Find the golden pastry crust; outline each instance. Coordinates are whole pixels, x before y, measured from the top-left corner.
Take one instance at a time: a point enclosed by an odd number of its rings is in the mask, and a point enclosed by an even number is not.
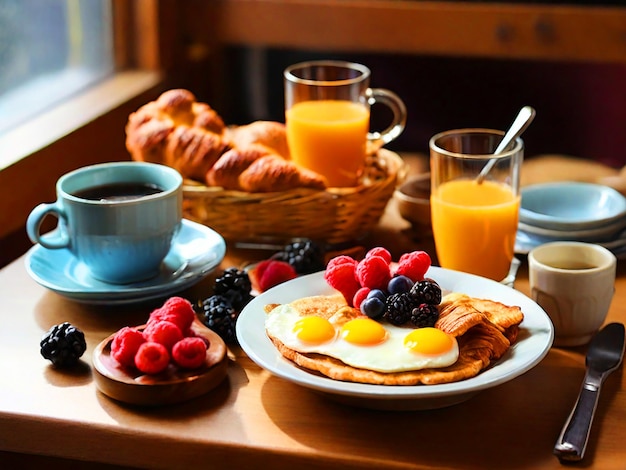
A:
[[[276,338],[268,334],[270,339],[281,354],[303,368],[320,373],[336,380],[383,385],[423,385],[449,383],[474,377],[504,355],[514,340],[523,316],[518,306],[509,307],[501,303],[483,299],[475,299],[461,294],[453,294],[444,298],[437,327],[456,337],[459,347],[459,359],[453,364],[443,368],[434,368],[412,371],[386,373],[352,367],[335,358],[315,353],[301,353],[289,348]],[[317,315],[340,323],[360,315],[359,311],[347,306],[342,296],[316,296],[300,299],[290,304],[302,316]],[[278,305],[268,305],[267,312]],[[344,320],[336,321],[337,316],[343,317]]]
[[[234,190],[240,190],[242,189],[239,183],[239,176],[245,170],[255,161],[263,156],[270,155],[270,149],[264,146],[257,144],[252,144],[244,148],[233,148],[224,153],[209,170],[206,174],[206,183],[210,186],[220,186],[225,189]]]
[[[227,133],[229,139],[233,144],[233,146],[243,148],[253,144],[258,144],[271,149],[271,153],[277,154],[285,159],[290,159],[290,154],[286,134],[286,126],[282,123],[271,121],[256,121],[246,125],[228,128]]]
[[[290,158],[284,123],[269,121],[257,121],[246,125],[227,128],[218,113],[207,104],[198,102],[194,94],[184,89],[173,89],[163,93],[155,100],[146,104],[130,115],[126,127],[126,147],[134,160],[165,164],[176,169],[183,177],[226,189],[253,192],[284,191],[299,188],[325,189],[327,185],[325,179],[316,173],[288,162]]]
[[[326,189],[326,184],[325,179],[316,173],[299,167],[292,162],[284,159],[276,155],[266,155],[256,160],[247,168],[243,171],[239,177],[239,185],[244,191],[253,192],[264,192],[283,191],[298,188]]]
[[[134,160],[165,164],[178,170],[183,177],[203,180],[207,172],[223,152],[230,148],[230,143],[225,134],[225,126],[221,117],[206,104],[197,102],[195,96],[186,89],[173,89],[164,93],[155,101],[146,104],[130,115],[126,127],[126,147]]]

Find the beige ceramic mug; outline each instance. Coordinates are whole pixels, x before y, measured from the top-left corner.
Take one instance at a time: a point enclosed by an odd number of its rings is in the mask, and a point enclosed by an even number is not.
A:
[[[613,297],[616,268],[616,258],[614,254],[600,245],[590,243],[562,241],[543,244],[531,250],[528,256],[531,296],[549,315],[554,325],[556,346],[576,346],[586,344],[594,335],[605,321]]]

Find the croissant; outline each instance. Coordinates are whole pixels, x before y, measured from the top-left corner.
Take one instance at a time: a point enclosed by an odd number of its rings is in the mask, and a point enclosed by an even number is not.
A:
[[[326,180],[316,173],[299,167],[289,160],[290,156],[284,123],[269,121],[258,121],[242,126],[226,127],[222,118],[207,104],[198,102],[193,93],[184,89],[173,89],[163,93],[154,101],[147,103],[130,115],[126,127],[126,146],[134,160],[161,163],[176,169],[186,178],[204,182],[210,186],[253,192],[283,191],[300,187],[326,189]]]
[[[229,139],[234,147],[247,147],[252,144],[257,144],[262,145],[272,150],[276,154],[286,159],[291,158],[287,141],[285,124],[272,121],[256,121],[246,125],[228,128],[227,133]]]
[[[269,155],[270,151],[267,147],[257,144],[252,144],[244,148],[232,148],[223,154],[206,174],[205,182],[210,186],[220,186],[225,189],[234,190],[238,190],[242,189],[239,183],[239,176],[245,170],[256,160],[263,156]]]
[[[126,128],[126,146],[134,160],[163,163],[176,169],[185,177],[202,180],[208,170],[224,151],[231,147],[225,133],[226,128],[222,119],[208,104],[197,102],[195,96],[187,90],[173,89],[164,93],[155,101],[146,104],[130,115]]]
[[[261,192],[284,191],[296,188],[302,188],[325,189],[327,185],[325,180],[321,175],[306,169],[300,168],[295,164],[276,155],[268,155],[255,160],[247,169],[243,171],[239,177],[239,185],[244,191],[253,192]]]

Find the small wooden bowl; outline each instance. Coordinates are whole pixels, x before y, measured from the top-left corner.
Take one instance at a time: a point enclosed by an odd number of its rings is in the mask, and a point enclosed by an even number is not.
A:
[[[162,373],[155,375],[146,375],[136,370],[123,367],[111,356],[111,345],[114,335],[109,336],[96,347],[93,356],[94,375],[96,384],[100,391],[111,398],[130,404],[149,406],[157,406],[178,403],[192,399],[207,393],[219,385],[227,375],[227,351],[225,343],[219,336],[196,320],[192,325],[192,329],[196,335],[201,336],[210,343],[207,351],[205,365],[197,369],[189,370],[179,369],[172,364]]]
[[[430,173],[425,173],[409,179],[398,187],[394,193],[394,198],[396,199],[399,211],[401,216],[415,226],[422,227],[431,227],[430,188]]]

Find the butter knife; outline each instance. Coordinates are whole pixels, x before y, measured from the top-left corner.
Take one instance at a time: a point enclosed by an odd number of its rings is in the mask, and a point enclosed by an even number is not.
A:
[[[623,359],[625,344],[625,326],[620,323],[609,323],[591,340],[586,357],[586,372],[578,398],[574,407],[566,422],[554,448],[553,453],[562,461],[579,461],[583,459],[587,444],[595,411],[598,403],[602,384],[609,374],[619,367]]]

